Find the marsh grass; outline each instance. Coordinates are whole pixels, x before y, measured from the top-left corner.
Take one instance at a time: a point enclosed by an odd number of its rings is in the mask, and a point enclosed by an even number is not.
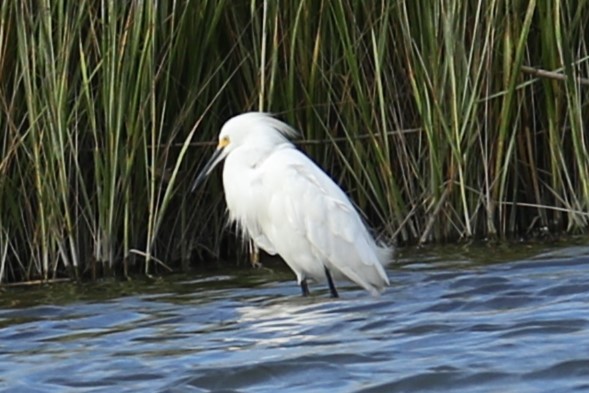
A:
[[[303,132],[297,143],[351,195],[384,240],[405,243],[586,231],[589,220],[589,142],[587,137],[589,1],[466,1],[248,1],[144,2],[42,0],[0,3],[0,282],[130,273],[141,268],[148,275],[205,258],[242,254],[243,249],[226,228],[218,174],[193,195],[187,191],[193,175],[210,153],[220,125],[233,114],[258,108],[274,112]]]

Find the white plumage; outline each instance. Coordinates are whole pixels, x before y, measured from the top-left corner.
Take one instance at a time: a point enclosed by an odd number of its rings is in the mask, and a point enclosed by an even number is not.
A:
[[[358,213],[344,192],[313,162],[287,139],[296,135],[296,131],[286,124],[264,113],[250,112],[231,118],[221,129],[217,150],[195,181],[193,189],[206,177],[219,162],[226,158],[223,174],[223,183],[230,220],[235,222],[246,238],[252,238],[256,245],[270,254],[279,254],[294,272],[304,295],[308,294],[307,280],[318,282],[328,281],[332,296],[338,296],[332,279],[346,279],[354,282],[374,295],[378,295],[390,282],[383,267],[392,260],[392,248],[377,244],[362,221]]]

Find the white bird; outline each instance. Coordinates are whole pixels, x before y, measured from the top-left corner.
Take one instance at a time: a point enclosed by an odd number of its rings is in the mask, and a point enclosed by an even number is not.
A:
[[[224,158],[223,183],[230,222],[235,222],[245,238],[251,238],[257,246],[272,255],[279,254],[294,272],[304,295],[309,295],[307,279],[314,282],[327,282],[333,297],[338,296],[333,279],[347,279],[357,284],[376,296],[390,283],[383,267],[392,260],[393,249],[377,243],[365,225],[350,200],[328,175],[287,139],[298,134],[293,128],[265,113],[249,112],[234,117],[228,120],[221,129],[217,149],[195,180],[192,187],[193,191]]]

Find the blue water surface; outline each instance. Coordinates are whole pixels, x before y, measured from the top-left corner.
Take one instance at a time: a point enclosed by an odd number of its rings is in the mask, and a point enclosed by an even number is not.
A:
[[[399,260],[388,269],[392,286],[378,299],[348,284],[339,283],[341,299],[331,299],[325,286],[312,286],[312,297],[302,298],[290,272],[279,264],[268,269],[220,269],[212,273],[164,277],[157,280],[113,281],[90,284],[57,284],[50,286],[5,289],[0,300],[0,392],[134,392],[138,391],[183,392],[576,392],[589,391],[589,246],[580,244],[565,246],[531,246],[527,245],[443,247],[401,251]]]

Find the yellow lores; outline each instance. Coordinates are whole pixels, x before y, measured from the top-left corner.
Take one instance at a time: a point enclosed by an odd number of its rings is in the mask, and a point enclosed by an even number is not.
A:
[[[349,199],[333,180],[287,139],[297,134],[293,128],[265,113],[249,112],[229,119],[221,129],[218,146],[211,158],[194,181],[192,191],[198,186],[217,164],[226,159],[223,172],[223,183],[230,221],[235,222],[246,238],[251,238],[257,246],[272,255],[279,254],[294,272],[304,295],[310,294],[307,281],[320,282],[327,281],[333,298],[338,296],[333,280],[342,279],[350,280],[376,296],[390,283],[383,267],[392,260],[392,248],[377,243],[372,236]]]

